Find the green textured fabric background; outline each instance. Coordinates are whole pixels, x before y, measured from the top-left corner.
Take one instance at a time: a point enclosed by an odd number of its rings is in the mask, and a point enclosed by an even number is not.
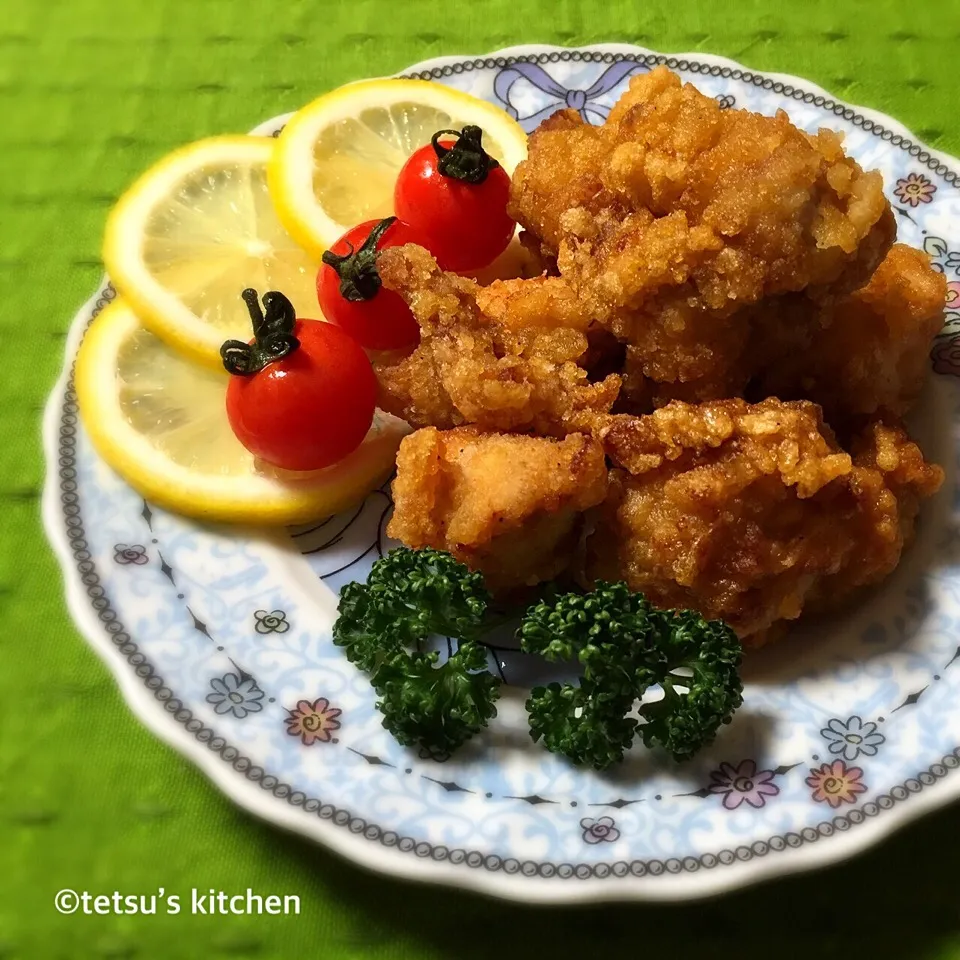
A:
[[[174,145],[211,133],[244,130],[346,80],[392,72],[430,55],[485,52],[517,42],[588,43],[621,39],[664,51],[706,51],[732,57],[753,68],[804,75],[842,98],[890,113],[935,147],[960,154],[956,88],[960,6],[956,0],[837,0],[710,2],[703,0],[476,0],[460,3],[435,0],[279,0],[0,0],[0,692],[0,958],[26,960],[105,958],[312,958],[340,960],[607,955],[713,955],[906,958],[960,957],[960,806],[934,814],[847,865],[779,881],[703,904],[544,910],[505,905],[449,890],[416,887],[373,876],[240,812],[188,763],[149,734],[125,707],[110,676],[73,627],[65,612],[58,570],[39,526],[40,410],[60,366],[65,326],[100,276],[99,247],[105,212],[132,177]],[[194,887],[299,894],[303,912],[295,917],[62,917],[53,910],[53,895],[62,887],[124,893],[185,892]]]

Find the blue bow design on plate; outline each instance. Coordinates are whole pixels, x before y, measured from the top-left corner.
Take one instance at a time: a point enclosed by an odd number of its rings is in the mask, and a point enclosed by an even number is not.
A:
[[[565,107],[576,110],[585,122],[600,125],[608,116],[610,107],[591,102],[613,89],[632,74],[648,71],[648,66],[629,61],[621,61],[610,65],[590,87],[584,90],[566,88],[535,63],[520,63],[501,70],[494,80],[494,93],[505,106],[506,111],[527,129],[531,130],[552,114]],[[510,103],[509,96],[512,87],[519,79],[525,79],[540,91],[557,100],[533,114],[522,118]]]

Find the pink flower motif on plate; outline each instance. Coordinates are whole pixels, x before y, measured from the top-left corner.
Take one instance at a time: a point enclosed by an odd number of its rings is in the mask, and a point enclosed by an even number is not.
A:
[[[827,802],[831,808],[838,808],[842,803],[856,803],[857,795],[867,791],[867,786],[862,782],[863,770],[858,767],[847,767],[843,760],[839,759],[830,764],[824,764],[817,768],[812,768],[805,783],[813,789],[811,796],[815,802]]]
[[[341,709],[332,707],[327,698],[320,698],[314,701],[300,700],[294,709],[288,711],[289,716],[285,720],[288,734],[300,738],[304,745],[309,746],[316,742],[330,742],[334,732],[341,727],[340,717],[342,713]]]
[[[936,185],[921,173],[911,173],[907,177],[898,179],[893,194],[902,202],[914,208],[918,207],[921,203],[930,203],[937,189]]]

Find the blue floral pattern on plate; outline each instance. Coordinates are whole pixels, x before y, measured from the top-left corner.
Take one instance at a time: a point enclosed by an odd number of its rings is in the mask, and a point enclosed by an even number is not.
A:
[[[69,338],[66,368],[49,404],[44,427],[50,471],[43,504],[46,527],[64,568],[71,612],[114,672],[128,701],[150,726],[193,758],[232,797],[261,816],[308,835],[369,866],[406,876],[468,885],[499,895],[542,901],[693,897],[850,854],[923,808],[960,794],[960,662],[960,498],[956,448],[960,408],[960,195],[956,161],[927,150],[890,118],[840,103],[804,80],[756,74],[709,55],[665,58],[634,47],[604,45],[580,50],[523,47],[480,58],[445,58],[412,68],[407,74],[439,80],[506,107],[529,129],[561,105],[599,123],[632,75],[663,61],[723,104],[771,113],[782,108],[805,130],[828,125],[844,132],[848,149],[864,166],[880,168],[897,215],[900,239],[926,249],[950,282],[947,322],[931,353],[936,372],[911,424],[928,455],[945,466],[948,482],[922,514],[915,542],[890,581],[827,626],[801,626],[787,642],[751,657],[746,669],[746,705],[709,752],[681,766],[640,749],[608,775],[578,770],[530,743],[524,724],[524,688],[545,674],[506,637],[491,641],[490,662],[509,682],[491,730],[452,759],[400,748],[381,728],[368,682],[330,641],[338,590],[388,549],[389,488],[374,491],[352,512],[278,536],[204,527],[147,505],[98,459],[78,422],[69,368],[86,324],[115,294],[106,285],[77,316]],[[273,135],[283,117],[255,131]]]

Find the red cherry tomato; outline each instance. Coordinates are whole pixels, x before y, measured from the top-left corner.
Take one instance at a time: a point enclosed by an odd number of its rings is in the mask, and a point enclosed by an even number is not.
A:
[[[341,328],[365,348],[371,350],[395,350],[413,348],[419,341],[421,331],[408,306],[398,294],[381,287],[375,264],[376,251],[413,242],[426,247],[426,238],[401,220],[390,218],[384,221],[371,220],[360,224],[343,235],[324,256],[317,278],[317,294],[320,308],[327,319]]]
[[[509,197],[510,179],[504,170],[482,150],[480,128],[467,126],[456,140],[436,135],[430,144],[417,150],[402,168],[395,187],[394,208],[398,216],[425,235],[426,245],[444,268],[459,272],[475,271],[487,266],[509,245],[516,227],[515,221],[505,212]]]
[[[372,422],[376,405],[377,383],[371,364],[362,347],[341,329],[327,322],[293,318],[293,307],[282,297],[289,309],[287,326],[278,326],[276,311],[271,325],[270,297],[281,295],[269,293],[263,298],[268,312],[252,345],[230,340],[220,349],[226,367],[233,375],[227,387],[226,408],[231,427],[242,444],[257,457],[280,468],[301,472],[325,468],[343,459],[361,444]],[[299,343],[277,359],[269,359],[289,346],[291,334]]]

